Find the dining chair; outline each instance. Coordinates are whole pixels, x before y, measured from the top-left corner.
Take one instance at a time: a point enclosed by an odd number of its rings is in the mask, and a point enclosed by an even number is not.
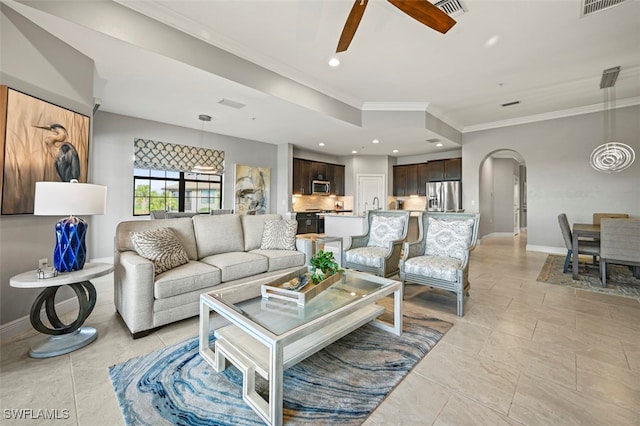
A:
[[[596,225],[600,225],[601,223],[601,219],[606,218],[622,218],[626,219],[629,218],[629,214],[617,213],[594,213],[593,216],[593,224]]]
[[[592,240],[578,240],[578,247],[573,247],[573,238],[571,228],[565,213],[558,214],[558,220],[565,243],[568,252],[565,259],[563,271],[564,273],[568,273],[574,249],[580,254],[591,255],[593,258],[593,264],[596,264],[596,259],[600,254],[600,242]]]
[[[601,236],[600,240],[601,246],[600,270],[601,284],[603,288],[607,286],[608,265],[611,263],[631,266],[635,277],[640,279],[640,220],[634,219],[604,218],[601,222]]]

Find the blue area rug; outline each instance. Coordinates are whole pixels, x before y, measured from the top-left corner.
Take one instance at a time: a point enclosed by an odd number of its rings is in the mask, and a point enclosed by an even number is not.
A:
[[[354,425],[361,424],[416,364],[440,340],[452,324],[433,318],[404,315],[403,336],[397,336],[367,324],[284,372],[284,424],[330,424]],[[233,365],[218,375],[199,355],[197,337],[111,367],[109,373],[126,425],[258,425],[264,423],[241,398],[242,375]],[[268,388],[266,382],[257,380],[257,387],[264,394]]]

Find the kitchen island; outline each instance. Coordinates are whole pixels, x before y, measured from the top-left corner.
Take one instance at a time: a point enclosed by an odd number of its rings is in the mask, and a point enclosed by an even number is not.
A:
[[[344,244],[349,243],[349,237],[356,235],[362,235],[365,231],[365,216],[360,214],[348,213],[325,213],[325,235],[333,237],[342,237]]]

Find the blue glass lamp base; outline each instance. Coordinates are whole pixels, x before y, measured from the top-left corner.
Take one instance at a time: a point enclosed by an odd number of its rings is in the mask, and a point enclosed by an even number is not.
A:
[[[56,225],[56,244],[53,255],[53,264],[56,270],[60,272],[69,272],[83,269],[86,259],[86,251],[85,238],[88,226],[85,220],[74,216],[70,216],[59,221]]]

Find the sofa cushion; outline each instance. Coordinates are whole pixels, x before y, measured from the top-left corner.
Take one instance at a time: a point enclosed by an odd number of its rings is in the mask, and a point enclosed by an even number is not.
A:
[[[249,276],[255,275],[264,272],[268,271],[268,259],[264,256],[254,253],[241,252],[235,252],[223,253],[205,257],[200,261],[215,266],[221,270],[221,276],[222,282],[226,282]]]
[[[295,250],[296,248],[297,220],[282,220],[266,220],[264,223],[264,227],[260,249],[265,250]]]
[[[187,254],[174,233],[170,228],[160,228],[130,233],[130,238],[137,253],[141,256],[153,262],[155,275],[157,275],[189,262]]]
[[[282,219],[281,215],[277,214],[268,214],[264,215],[240,215],[244,236],[244,251],[249,251],[261,248],[264,225],[266,220],[273,220]]]
[[[268,259],[268,271],[275,271],[296,266],[303,266],[305,262],[305,254],[302,252],[294,250],[269,250],[257,249],[250,252],[264,256]]]
[[[197,260],[197,250],[196,246],[192,220],[191,218],[180,218],[176,219],[154,220],[147,220],[125,221],[118,224],[116,232],[116,237],[115,242],[116,248],[119,252],[130,251],[136,251],[130,236],[130,232],[136,232],[162,228],[171,228],[178,240],[185,250],[190,260]]]
[[[381,247],[361,247],[352,249],[345,252],[345,260],[348,262],[375,267],[382,267],[384,263],[387,254],[389,254],[389,249]]]
[[[429,217],[425,251],[425,255],[430,256],[443,256],[450,257],[462,260],[468,250],[471,241],[474,219],[446,221]]]
[[[413,274],[423,276],[440,279],[451,282],[455,282],[457,278],[456,273],[461,264],[461,260],[452,257],[432,256],[419,256],[408,259],[405,263],[404,268],[405,273]]]
[[[401,239],[403,235],[405,226],[405,221],[404,217],[390,217],[374,215],[372,219],[367,246],[378,247],[388,247],[390,241]]]
[[[154,287],[154,298],[159,299],[170,297],[210,287],[217,284],[221,283],[221,270],[215,267],[198,261],[191,261],[185,264],[156,276]]]
[[[244,251],[244,240],[242,227],[239,215],[197,215],[193,217],[194,231],[196,239],[198,258],[200,260],[205,257],[222,253],[235,252],[240,252]]]

